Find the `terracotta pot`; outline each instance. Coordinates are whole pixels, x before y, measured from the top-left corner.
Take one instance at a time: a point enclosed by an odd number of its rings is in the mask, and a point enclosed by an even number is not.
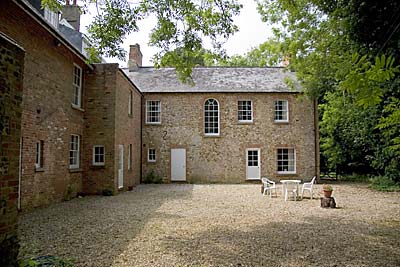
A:
[[[332,191],[327,191],[323,190],[324,196],[324,197],[329,198],[331,197],[332,193]]]

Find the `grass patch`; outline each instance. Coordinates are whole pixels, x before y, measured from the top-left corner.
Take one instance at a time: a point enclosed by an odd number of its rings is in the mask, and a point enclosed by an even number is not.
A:
[[[393,192],[400,192],[400,184],[396,183],[392,180],[386,177],[382,176],[378,176],[369,179],[369,187],[376,190],[380,191]]]
[[[359,175],[356,174],[352,175],[348,175],[340,176],[339,179],[341,181],[351,182],[364,183],[368,183],[370,179],[370,177],[365,175]]]
[[[72,259],[65,259],[50,255],[45,255],[47,256],[41,256],[34,258],[27,259],[23,260],[20,264],[20,267],[75,267],[74,263]]]

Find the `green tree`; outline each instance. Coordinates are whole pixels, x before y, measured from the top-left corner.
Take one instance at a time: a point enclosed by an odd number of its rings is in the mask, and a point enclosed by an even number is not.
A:
[[[195,59],[203,48],[203,39],[207,38],[212,42],[212,52],[217,55],[223,55],[222,44],[234,33],[239,29],[233,23],[233,17],[238,14],[242,6],[235,0],[143,0],[135,2],[124,0],[81,0],[82,10],[85,11],[89,5],[96,4],[98,13],[88,28],[89,37],[94,47],[90,52],[94,56],[98,54],[125,59],[125,52],[121,47],[124,37],[131,32],[139,31],[138,22],[151,15],[157,17],[157,24],[153,29],[150,36],[150,45],[157,47],[161,51],[153,57],[156,67],[171,66],[176,67],[177,73],[182,80],[188,79],[195,64]],[[61,9],[61,0],[42,0],[42,5],[54,9]]]
[[[219,58],[215,64],[221,66],[237,66],[258,67],[275,66],[279,66],[282,61],[284,57],[281,53],[281,44],[278,40],[274,39],[269,39],[267,41],[252,49],[244,55],[236,55],[229,57]]]
[[[398,1],[349,0],[345,1],[305,0],[260,0],[258,9],[264,20],[273,24],[275,36],[281,43],[281,54],[290,56],[290,68],[295,70],[307,93],[312,97],[317,97],[321,104],[321,148],[330,165],[338,165],[350,169],[349,166],[362,165],[372,166],[377,172],[381,171],[394,180],[400,181],[400,120],[399,107],[400,91],[399,87],[400,15],[400,5]]]

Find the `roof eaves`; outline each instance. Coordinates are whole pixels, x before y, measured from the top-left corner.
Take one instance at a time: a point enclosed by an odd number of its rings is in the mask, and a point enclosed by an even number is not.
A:
[[[65,46],[73,53],[79,58],[92,70],[93,70],[93,66],[85,61],[87,60],[85,56],[77,49],[67,40],[52,26],[28,3],[24,0],[13,0],[13,2],[17,5],[33,18],[36,21],[42,26],[61,43]]]
[[[140,92],[138,93],[143,96],[143,92],[140,90],[139,89],[137,85],[136,87],[136,85],[126,74],[123,70],[124,69],[118,68],[120,73],[122,73],[123,77],[125,77],[125,79],[138,91],[136,92]]]

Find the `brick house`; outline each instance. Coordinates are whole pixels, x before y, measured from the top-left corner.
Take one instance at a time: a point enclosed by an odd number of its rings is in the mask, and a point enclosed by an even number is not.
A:
[[[291,89],[284,81],[289,78],[294,80],[294,74],[281,68],[237,68],[203,67],[195,68],[193,72],[195,86],[179,83],[173,68],[158,69],[142,67],[142,56],[139,45],[131,45],[127,69],[121,70],[117,64],[87,64],[83,49],[83,38],[79,31],[79,13],[76,5],[67,6],[62,16],[65,21],[59,23],[58,16],[40,8],[40,0],[12,0],[0,2],[0,31],[11,38],[25,50],[24,81],[24,94],[22,104],[22,145],[20,181],[19,208],[27,209],[74,197],[79,193],[100,194],[105,190],[116,192],[130,188],[152,172],[168,181],[240,183],[266,176],[276,180],[286,177],[310,178],[318,173],[318,140],[316,104],[301,93],[297,82]]]
[[[173,68],[160,69],[131,66],[124,71],[143,94],[142,125],[142,177],[153,173],[161,177],[165,182],[178,181],[215,183],[213,182],[240,183],[251,180],[258,180],[264,175],[276,180],[290,177],[309,179],[319,173],[319,154],[316,103],[302,94],[299,89],[299,85],[295,82],[292,88],[287,85],[286,80],[296,81],[294,73],[287,72],[282,68],[198,67],[193,70],[194,86],[180,83]],[[138,46],[131,46],[130,61],[141,62],[141,54]]]
[[[8,267],[11,266],[17,266],[16,258],[18,254],[17,223],[17,217],[19,173],[19,165],[21,126],[21,108],[23,84],[23,69],[25,52],[15,41],[0,33],[0,266]]]
[[[0,2],[0,32],[10,37],[25,50],[24,79],[22,109],[22,145],[20,181],[20,209],[29,209],[76,196],[77,192],[90,193],[101,193],[104,189],[116,192],[138,184],[140,180],[140,106],[142,95],[116,64],[87,64],[85,56],[58,31],[54,20],[45,19],[41,11],[34,8],[38,1],[11,0]]]

